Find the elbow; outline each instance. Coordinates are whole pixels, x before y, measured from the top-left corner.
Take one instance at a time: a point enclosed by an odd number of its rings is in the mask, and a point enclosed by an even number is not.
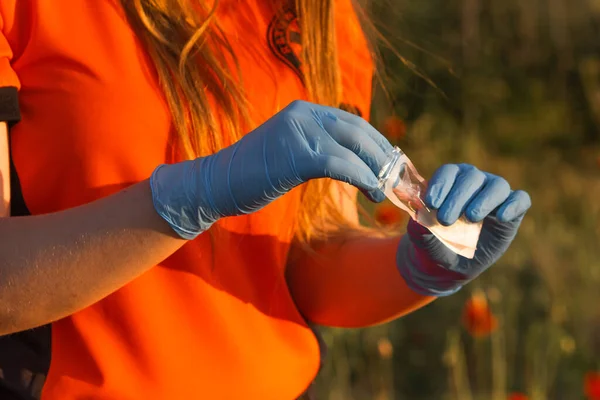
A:
[[[360,306],[360,302],[350,301],[344,301],[347,299],[338,299],[320,291],[306,288],[293,291],[293,296],[296,306],[301,314],[309,323],[327,327],[344,328],[360,328],[376,324],[380,321],[377,315],[371,310],[366,310]]]
[[[381,310],[366,310],[359,306],[354,308],[349,304],[345,306],[335,307],[312,307],[302,310],[307,321],[314,324],[327,327],[338,328],[347,328],[351,329],[358,328],[364,328],[378,325],[389,322],[406,314],[402,312],[391,313],[381,312]]]
[[[323,326],[332,327],[336,326],[334,322],[336,318],[335,319],[335,314],[331,314],[331,310],[327,310],[325,307],[321,307],[317,304],[312,303],[300,302],[296,301],[296,305],[300,313],[305,319],[308,323]]]
[[[429,297],[417,295],[405,286],[403,290],[386,292],[383,290],[362,292],[358,289],[339,292],[332,290],[312,290],[304,288],[293,291],[293,296],[297,307],[306,320],[317,325],[340,328],[363,328],[386,323],[411,313],[425,306],[435,300],[435,297]]]

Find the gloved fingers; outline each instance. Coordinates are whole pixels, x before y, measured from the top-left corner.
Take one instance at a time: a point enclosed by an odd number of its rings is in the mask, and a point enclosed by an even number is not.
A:
[[[373,202],[380,202],[384,200],[385,196],[382,191],[377,188],[378,182],[377,178],[365,163],[353,153],[348,150],[339,147],[351,155],[346,155],[342,154],[342,157],[334,155],[319,155],[316,161],[322,176],[313,176],[310,178],[318,178],[327,177],[350,184],[356,187]]]
[[[480,222],[507,200],[511,193],[511,188],[507,181],[501,177],[487,173],[485,173],[486,179],[484,186],[468,205],[465,211],[465,216],[472,222]]]
[[[366,194],[375,191],[382,193],[378,188],[378,173],[373,172],[367,163],[355,153],[341,145],[331,137],[328,133],[324,132],[326,134],[321,140],[321,148],[317,157],[318,162],[313,167],[309,164],[308,168],[313,169],[316,167],[317,171],[316,173],[322,175],[315,178],[325,177],[329,177],[349,183],[358,188]],[[350,181],[343,177],[346,175],[353,181]],[[339,160],[347,161],[340,164]]]
[[[355,154],[368,165],[372,172],[377,176],[387,160],[388,156],[374,140],[358,126],[348,123],[341,119],[324,118],[322,122],[325,129],[329,134],[337,143]]]
[[[528,210],[531,206],[531,198],[527,192],[521,190],[517,190],[512,192],[499,208],[496,213],[496,216],[499,221],[504,223],[508,222],[512,222],[522,217]]]
[[[377,188],[378,184],[378,177],[358,155],[337,143],[321,126],[322,132],[316,139],[316,148],[311,154],[310,159],[297,164],[298,171],[302,180],[315,179],[327,177],[332,173],[337,177],[336,179],[352,184],[360,189],[370,191]],[[348,174],[348,179],[353,179],[352,183],[343,177]],[[346,160],[344,164],[339,163],[339,160]],[[330,168],[336,168],[333,172]]]
[[[486,180],[486,175],[481,171],[470,165],[459,165],[459,172],[454,181],[453,185],[438,211],[437,216],[439,222],[444,225],[453,225],[463,213],[470,202],[481,190]]]
[[[338,118],[345,122],[357,127],[369,135],[374,142],[379,146],[386,155],[392,152],[393,147],[389,141],[366,120],[356,115],[334,107],[329,107],[323,106],[323,108],[330,112]]]
[[[439,209],[443,203],[446,197],[449,193],[460,171],[459,166],[454,164],[446,164],[437,169],[428,183],[424,201],[427,206],[432,209]]]
[[[448,248],[427,229],[412,219],[410,219],[407,228],[407,233],[411,241],[420,252],[420,257],[427,259],[422,261],[427,261],[436,265],[442,266],[445,268],[450,268],[458,263],[459,256]]]

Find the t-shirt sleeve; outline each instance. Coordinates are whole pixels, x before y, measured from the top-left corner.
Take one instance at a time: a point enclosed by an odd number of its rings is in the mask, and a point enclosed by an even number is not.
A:
[[[3,32],[4,26],[2,15],[0,15],[0,121],[6,122],[10,125],[20,121],[20,113],[18,99],[18,91],[20,88],[20,82],[16,74],[11,65],[11,61],[13,54],[9,44]]]

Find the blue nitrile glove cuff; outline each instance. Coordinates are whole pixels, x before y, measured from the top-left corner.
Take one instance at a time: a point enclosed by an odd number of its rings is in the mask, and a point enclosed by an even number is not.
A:
[[[157,212],[172,228],[182,239],[191,240],[195,238],[201,233],[207,230],[218,218],[211,207],[204,207],[198,201],[198,197],[194,190],[198,178],[197,170],[202,159],[198,159],[174,164],[163,164],[158,166],[151,175],[150,182],[154,207]]]
[[[406,233],[401,239],[398,247],[397,256],[397,266],[400,273],[406,283],[412,290],[420,295],[442,297],[451,295],[459,291],[464,283],[464,280],[457,280],[445,275],[447,275],[441,266],[436,266],[425,268],[422,260],[419,260],[417,250]],[[432,268],[439,268],[440,275],[432,273]]]

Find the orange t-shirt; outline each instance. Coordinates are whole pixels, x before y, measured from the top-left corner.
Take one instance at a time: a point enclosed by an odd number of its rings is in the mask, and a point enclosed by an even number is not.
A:
[[[286,260],[293,233],[291,227],[299,205],[298,192],[292,192],[255,214],[218,221],[211,235],[203,235],[187,244],[170,258],[98,303],[52,325],[52,360],[42,400],[223,399],[294,399],[305,390],[319,369],[319,349],[315,337],[294,303],[284,279]],[[11,152],[26,204],[32,214],[53,212],[89,202],[147,178],[159,163],[172,162],[170,145],[171,120],[149,60],[128,25],[117,1],[29,0],[2,0],[0,7],[0,86],[18,86],[22,120],[11,129]],[[247,92],[257,122],[264,121],[293,100],[307,97],[297,71],[298,32],[293,13],[286,13],[285,21],[276,23],[266,0],[222,0],[218,16],[242,67]],[[370,104],[372,63],[350,0],[337,0],[337,20],[345,102],[366,113]]]

